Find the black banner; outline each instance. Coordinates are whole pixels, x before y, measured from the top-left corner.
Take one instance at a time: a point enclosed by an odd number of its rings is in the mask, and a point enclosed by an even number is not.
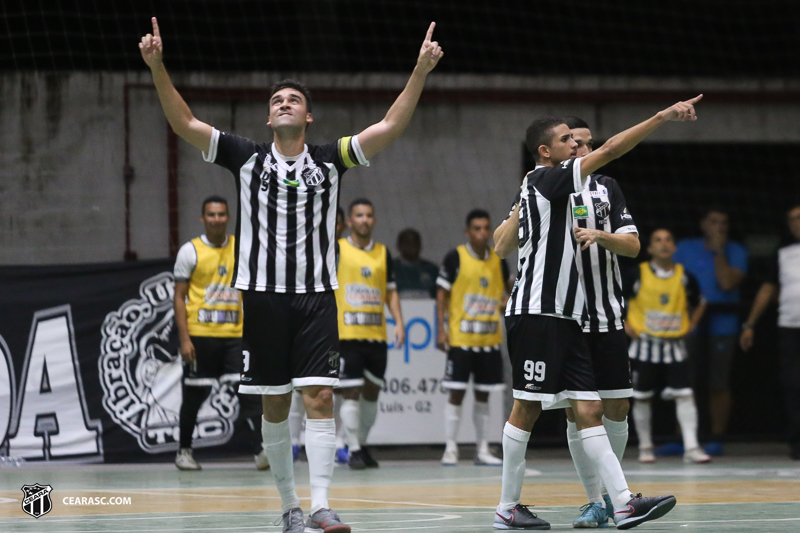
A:
[[[182,369],[178,352],[179,343],[173,321],[173,260],[161,260],[130,263],[43,267],[0,267],[0,440],[0,455],[10,455],[30,461],[75,460],[105,462],[153,459],[153,455],[177,451]],[[199,413],[193,444],[195,448],[226,445],[230,449],[239,407],[235,392],[228,384],[215,385]]]

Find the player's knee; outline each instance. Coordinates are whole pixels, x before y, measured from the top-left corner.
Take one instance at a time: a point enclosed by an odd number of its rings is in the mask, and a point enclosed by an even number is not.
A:
[[[341,394],[343,399],[352,400],[358,400],[360,393],[360,387],[349,387],[347,388],[341,389]]]
[[[325,418],[333,415],[333,392],[331,387],[313,386],[303,388],[303,396],[304,402],[309,418]]]
[[[461,405],[465,396],[466,390],[450,390],[449,395],[449,403],[453,405]]]
[[[475,394],[475,401],[484,403],[488,402],[489,394],[488,392],[484,391],[477,391],[476,389]]]
[[[627,416],[630,409],[630,401],[626,398],[616,398],[614,399],[603,399],[602,402],[603,411],[606,418],[615,421],[623,421]]]
[[[574,407],[583,427],[590,427],[600,425],[602,424],[603,408],[602,402],[598,401],[582,401],[576,402],[576,406]]]

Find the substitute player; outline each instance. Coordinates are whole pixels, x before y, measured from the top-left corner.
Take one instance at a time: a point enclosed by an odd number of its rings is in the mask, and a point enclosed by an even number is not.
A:
[[[235,237],[226,234],[229,215],[227,200],[218,196],[211,196],[202,203],[202,219],[206,233],[184,244],[179,251],[174,268],[175,286],[174,309],[181,345],[180,351],[183,362],[182,399],[179,424],[180,446],[175,463],[180,470],[201,470],[192,453],[192,436],[199,410],[214,385],[222,381],[238,387],[242,366],[242,317],[240,292],[230,287],[234,262]],[[261,443],[261,409],[259,399],[247,394],[239,394],[240,417],[245,418],[250,431],[256,466],[260,471],[270,467]]]
[[[455,466],[458,461],[457,435],[461,420],[463,400],[472,375],[475,400],[472,416],[476,435],[476,465],[502,465],[502,461],[490,452],[487,436],[489,425],[489,392],[503,388],[503,366],[500,348],[502,333],[500,326],[500,310],[510,292],[511,284],[507,263],[500,259],[489,244],[492,232],[489,213],[481,209],[474,209],[466,216],[466,228],[467,242],[450,251],[445,257],[437,279],[437,347],[447,353],[446,370],[442,385],[449,390],[449,400],[445,407],[445,426],[446,448],[441,461],[444,466]]]
[[[629,297],[628,319],[625,323],[626,331],[633,340],[629,349],[633,370],[634,405],[633,413],[639,444],[639,462],[650,463],[655,461],[651,432],[651,399],[660,388],[662,399],[675,401],[677,418],[680,426],[684,445],[684,461],[688,463],[707,463],[711,458],[699,447],[697,434],[698,416],[691,384],[691,372],[684,338],[696,328],[702,317],[706,307],[697,279],[673,259],[676,248],[672,233],[665,229],[657,229],[651,235],[648,250],[652,261],[641,263],[633,276],[628,279],[630,285],[626,291]]]
[[[344,533],[351,531],[329,507],[328,497],[334,464],[335,430],[332,409],[332,387],[338,385],[339,353],[335,297],[333,292],[338,286],[335,267],[334,228],[341,176],[348,168],[368,164],[369,159],[397,139],[409,123],[428,75],[443,55],[440,45],[432,39],[435,23],[430,24],[410,80],[382,120],[354,136],[347,136],[322,146],[306,145],[305,132],[313,117],[309,92],[301,83],[285,79],[271,87],[267,123],[274,135],[273,143],[257,143],[230,133],[224,133],[195,118],[171,81],[162,60],[163,45],[156,18],[152,19],[153,33],[143,37],[139,45],[143,58],[150,69],[165,115],[176,134],[203,152],[205,160],[229,169],[237,181],[240,217],[237,223],[237,252],[232,285],[243,291],[243,335],[245,360],[241,392],[263,395],[264,419],[262,426],[264,445],[282,502],[284,531],[295,533],[305,530]],[[311,514],[306,524],[295,489],[290,432],[287,421],[293,388],[301,388],[308,419],[306,425],[306,451],[310,474]]]
[[[514,403],[503,437],[503,469],[501,498],[495,513],[494,527],[498,529],[548,529],[549,524],[532,513],[520,500],[525,468],[525,454],[533,425],[540,415],[543,402],[572,406],[583,447],[607,489],[615,509],[614,519],[618,529],[628,529],[646,521],[661,517],[675,506],[675,496],[645,498],[631,493],[602,423],[602,407],[594,380],[588,348],[580,326],[585,299],[575,261],[572,211],[570,197],[583,191],[589,175],[627,152],[667,121],[696,120],[694,105],[702,96],[678,103],[643,122],[610,138],[602,147],[581,158],[575,158],[577,147],[569,128],[562,119],[547,117],[535,120],[526,131],[526,143],[538,166],[527,175],[508,218],[494,231],[495,249],[501,258],[518,249],[518,275],[506,308],[506,325],[512,369]]]
[[[595,380],[603,409],[603,424],[615,455],[621,462],[628,438],[627,416],[630,404],[628,399],[632,394],[630,367],[627,350],[628,342],[623,326],[624,306],[622,283],[617,256],[636,257],[640,249],[638,232],[619,185],[613,178],[595,173],[590,176],[582,193],[572,195],[573,229],[577,243],[575,259],[585,297],[587,315],[584,319],[583,328],[592,362]],[[605,527],[609,519],[613,519],[613,505],[594,467],[583,449],[572,409],[567,408],[567,438],[572,458],[589,500],[588,504],[582,507],[582,515],[573,521],[573,526],[580,528]],[[578,117],[565,117],[565,122],[569,128],[577,145],[576,157],[584,157],[592,152],[594,143],[589,125]]]
[[[378,409],[377,400],[382,386],[387,365],[387,341],[384,307],[388,307],[395,324],[394,347],[402,347],[406,334],[395,282],[392,272],[392,259],[385,245],[372,241],[372,234],[375,224],[374,206],[367,198],[359,198],[350,203],[347,222],[351,232],[348,237],[339,240],[339,258],[337,274],[340,286],[335,292],[338,311],[338,324],[340,344],[340,388],[343,400],[340,412],[349,453],[349,465],[351,469],[377,468],[378,464],[364,444],[375,421]]]

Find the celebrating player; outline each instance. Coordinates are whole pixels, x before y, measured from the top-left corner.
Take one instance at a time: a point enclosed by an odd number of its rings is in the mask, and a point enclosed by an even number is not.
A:
[[[446,466],[455,466],[458,461],[457,435],[461,418],[462,404],[470,377],[472,375],[475,399],[472,416],[476,435],[476,465],[501,465],[502,461],[493,455],[489,449],[487,434],[489,422],[489,394],[492,389],[503,389],[503,366],[500,351],[502,332],[500,325],[500,310],[510,289],[509,271],[506,262],[498,257],[489,244],[491,236],[491,225],[489,213],[481,209],[474,209],[467,215],[466,226],[467,243],[452,250],[445,256],[438,278],[437,310],[438,332],[437,347],[447,353],[446,371],[442,385],[449,390],[449,400],[445,407],[445,427],[446,447],[441,463]]]
[[[176,134],[201,151],[205,160],[228,168],[238,181],[240,218],[237,222],[237,254],[233,275],[233,286],[243,291],[243,337],[245,353],[241,392],[263,395],[264,420],[262,426],[264,445],[282,502],[284,532],[299,533],[306,528],[327,533],[346,533],[351,531],[329,507],[328,497],[333,471],[335,447],[335,426],[332,413],[332,387],[338,385],[339,345],[334,291],[338,286],[335,263],[334,228],[341,176],[347,169],[363,164],[402,135],[412,116],[428,75],[443,55],[441,47],[432,39],[435,23],[429,26],[410,79],[383,119],[356,135],[343,137],[325,146],[306,145],[306,127],[313,121],[312,104],[306,87],[288,79],[271,87],[267,123],[274,135],[273,143],[260,143],[218,130],[196,118],[173,85],[162,60],[163,44],[156,18],[152,19],[153,33],[145,35],[138,44],[143,58],[149,67],[167,120]],[[301,388],[308,418],[306,425],[306,453],[309,461],[311,514],[306,525],[295,488],[290,433],[287,421],[293,388]]]
[[[562,119],[547,117],[535,120],[527,130],[526,143],[538,166],[527,175],[509,217],[494,231],[495,249],[501,258],[518,249],[518,276],[506,308],[506,321],[509,351],[512,365],[514,405],[503,435],[504,458],[501,499],[495,514],[494,527],[498,529],[542,529],[550,526],[519,502],[525,467],[525,454],[531,430],[541,412],[543,402],[568,405],[574,410],[577,429],[587,456],[599,473],[615,508],[614,519],[618,529],[626,529],[665,515],[676,503],[674,496],[647,498],[631,493],[602,423],[602,407],[595,383],[586,341],[580,327],[585,298],[576,266],[570,197],[584,190],[588,176],[606,164],[623,155],[667,121],[696,120],[694,105],[703,95],[678,103],[639,124],[612,137],[600,148],[581,158],[573,158],[578,148],[569,128]]]
[[[340,362],[340,384],[343,400],[340,412],[349,453],[349,465],[351,469],[377,468],[378,464],[364,445],[378,411],[377,400],[382,386],[387,364],[386,326],[384,318],[384,307],[388,306],[395,323],[394,347],[399,348],[404,344],[405,332],[399,298],[392,272],[392,259],[385,245],[372,241],[372,234],[375,223],[374,206],[366,198],[359,198],[350,203],[348,221],[351,232],[348,237],[339,240],[339,260],[337,273],[340,285],[336,292],[341,357]]]

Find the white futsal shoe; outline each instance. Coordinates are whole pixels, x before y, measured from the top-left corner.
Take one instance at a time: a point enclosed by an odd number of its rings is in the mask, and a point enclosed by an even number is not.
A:
[[[444,466],[456,466],[458,462],[459,456],[457,448],[446,448],[440,463]]]
[[[176,467],[181,470],[201,470],[201,467],[197,461],[193,457],[192,448],[181,448],[177,453],[175,461]]]
[[[646,464],[651,464],[655,462],[655,456],[652,448],[639,448],[639,462]]]
[[[270,465],[267,456],[266,451],[262,448],[261,452],[254,456],[255,465],[258,470],[266,470],[270,468]]]
[[[480,466],[502,466],[503,462],[500,458],[494,456],[491,452],[489,448],[488,443],[484,442],[479,445],[475,461],[475,465]]]
[[[684,454],[683,459],[684,463],[689,463],[700,464],[707,463],[711,462],[711,457],[698,447],[688,450]]]

